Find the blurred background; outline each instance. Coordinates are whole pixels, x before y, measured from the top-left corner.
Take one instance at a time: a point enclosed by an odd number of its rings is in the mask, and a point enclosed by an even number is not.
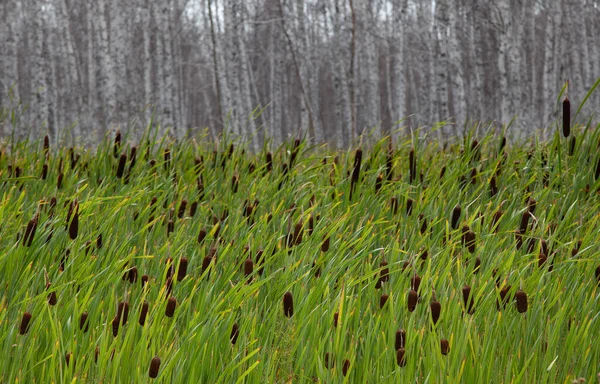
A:
[[[328,142],[333,147],[347,147],[363,132],[401,136],[419,127],[426,133],[436,121],[451,121],[431,135],[444,140],[461,134],[466,121],[494,121],[499,128],[516,116],[511,131],[513,135],[530,135],[538,131],[547,136],[557,116],[557,98],[567,79],[571,82],[567,93],[575,109],[600,75],[600,0],[458,0],[438,1],[390,0],[101,0],[0,0],[0,108],[4,108],[0,134],[36,138],[48,133],[55,140],[92,145],[114,130],[130,131],[133,141],[152,118],[177,138],[203,131],[214,138],[225,131],[244,136],[254,148],[261,147],[266,136],[275,144],[290,137],[306,135],[312,143]],[[600,97],[596,91],[581,114],[588,117],[599,104]]]

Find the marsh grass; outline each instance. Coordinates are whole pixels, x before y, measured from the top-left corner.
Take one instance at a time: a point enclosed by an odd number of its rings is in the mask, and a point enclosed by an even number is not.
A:
[[[566,382],[583,376],[592,382],[600,371],[599,318],[600,261],[595,247],[600,241],[600,187],[597,152],[600,128],[571,123],[570,132],[578,141],[572,146],[557,129],[552,141],[515,143],[487,133],[445,147],[412,137],[391,146],[387,138],[371,147],[338,152],[308,146],[301,140],[252,155],[225,139],[217,146],[189,142],[175,143],[148,130],[140,143],[130,149],[127,136],[107,137],[94,152],[79,148],[70,151],[45,140],[16,144],[0,158],[0,230],[2,291],[0,295],[0,341],[5,355],[0,361],[0,382],[145,382],[154,375],[156,382],[249,383],[274,382],[462,382],[501,383]],[[49,305],[49,293],[58,299]],[[547,259],[538,267],[541,254]]]

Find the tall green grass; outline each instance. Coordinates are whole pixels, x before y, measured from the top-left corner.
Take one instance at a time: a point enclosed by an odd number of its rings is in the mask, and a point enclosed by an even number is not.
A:
[[[193,141],[174,143],[150,131],[136,144],[134,165],[126,135],[118,143],[107,137],[95,151],[50,146],[46,153],[42,140],[5,147],[0,158],[0,277],[0,311],[0,382],[97,382],[232,383],[293,382],[568,383],[582,376],[592,383],[600,371],[598,265],[600,186],[595,170],[599,157],[600,127],[573,125],[570,132],[578,138],[570,156],[567,140],[558,135],[550,142],[500,144],[504,138],[486,134],[442,149],[436,144],[409,139],[392,145],[387,138],[370,148],[340,152],[308,147],[303,141],[290,142],[272,152],[252,154],[230,141],[222,140],[217,148]],[[417,296],[414,313],[408,310],[412,288]],[[516,231],[523,225],[521,249],[516,248]],[[22,325],[24,312],[32,315],[27,328]],[[522,225],[524,211],[530,219]]]

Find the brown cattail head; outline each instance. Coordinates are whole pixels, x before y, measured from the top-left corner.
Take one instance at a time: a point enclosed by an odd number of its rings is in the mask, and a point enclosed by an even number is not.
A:
[[[85,333],[86,332],[89,330],[89,322],[87,322],[88,316],[88,312],[83,312],[80,317],[79,325],[80,329],[81,330]]]
[[[149,276],[147,274],[143,274],[145,275],[142,275],[141,280],[141,284],[143,290],[144,286],[146,286],[149,280]]]
[[[239,328],[237,323],[234,323],[232,327],[231,333],[230,336],[230,340],[233,345],[235,345],[237,341],[239,334]]]
[[[210,266],[211,262],[213,258],[212,257],[207,255],[207,256],[204,257],[202,265],[202,275]]]
[[[490,180],[489,187],[490,185],[490,196],[492,197],[496,196],[498,192],[497,181],[496,176],[492,176]]]
[[[25,312],[22,317],[22,318],[19,329],[19,334],[22,335],[26,334],[28,330],[30,322],[32,317],[31,313],[27,312]]]
[[[78,235],[79,223],[79,205],[76,201],[73,216],[69,225],[69,235],[72,240],[76,239]]]
[[[397,331],[395,337],[395,350],[405,347],[406,335],[406,331],[402,329],[401,329]]]
[[[41,178],[42,180],[46,180],[48,172],[48,164],[44,163],[42,167],[42,173]]]
[[[524,313],[527,311],[528,307],[527,296],[525,292],[523,290],[519,289],[520,290],[517,290],[515,294],[516,306],[519,313]]]
[[[343,376],[346,376],[350,367],[350,361],[349,359],[345,359],[343,365],[342,370]]]
[[[595,275],[597,282],[598,280],[598,284],[600,287],[600,264],[595,270]]]
[[[525,210],[523,214],[521,220],[519,228],[521,234],[525,234],[527,230],[529,225],[529,221],[531,216],[531,214],[529,210]]]
[[[474,312],[474,303],[473,296],[471,292],[471,288],[469,285],[465,285],[462,289],[462,294],[465,307],[465,311],[469,314],[473,314]]]
[[[395,215],[397,214],[398,208],[398,201],[397,197],[393,196],[390,201],[391,202],[391,206],[392,214]]]
[[[57,301],[57,296],[55,291],[53,291],[49,293],[47,298],[48,304],[52,306],[56,305]],[[46,285],[46,289],[49,289],[51,285],[52,284],[48,283]]]
[[[148,301],[144,300],[140,313],[139,322],[139,324],[143,326],[145,323],[149,307],[149,305]]]
[[[475,251],[476,240],[476,236],[474,232],[470,230],[464,235],[465,241],[465,245],[470,253],[473,254]]]
[[[57,189],[61,189],[62,188],[62,184],[64,176],[64,173],[60,172],[58,177],[57,180]]]
[[[494,214],[492,217],[491,224],[492,229],[493,229],[495,233],[497,230],[498,225],[499,221],[502,216],[504,212],[500,209],[498,209]]]
[[[449,341],[446,339],[441,339],[440,343],[441,347],[441,351],[442,355],[446,355],[449,353],[450,349]]]
[[[474,263],[473,274],[477,274],[480,270],[481,266],[481,261],[480,257],[476,257],[476,258]]]
[[[49,136],[47,135],[44,136],[43,147],[44,151],[46,154],[49,150],[49,144],[50,146],[49,140]]]
[[[323,252],[327,252],[329,250],[330,244],[330,238],[328,235],[324,240],[321,246],[321,251]]]
[[[271,152],[267,152],[266,155],[266,164],[265,173],[270,172],[272,171],[273,165],[273,159],[272,154]]]
[[[384,260],[384,261],[381,262],[380,267],[381,268],[380,273],[380,279],[382,282],[386,282],[389,281],[389,271],[388,262]]]
[[[187,273],[188,261],[188,259],[184,257],[183,256],[180,260],[177,273],[177,281],[182,281],[185,277]]]
[[[283,305],[284,313],[286,317],[291,318],[293,315],[294,310],[292,293],[288,291],[284,294],[283,299]]]
[[[69,352],[65,354],[65,357],[66,365],[69,366],[72,356],[72,353]]]
[[[116,337],[118,336],[118,333],[120,321],[118,316],[114,317],[111,323],[112,327],[113,336]]]
[[[383,173],[381,173],[377,176],[375,184],[375,194],[378,194],[382,184],[383,180]]]
[[[570,134],[570,119],[571,121],[570,112],[570,102],[568,98],[569,97],[566,97],[563,102],[563,134],[565,138],[568,138]]]
[[[126,154],[122,153],[120,157],[117,169],[117,173],[116,174],[117,178],[121,179],[123,176],[127,159],[127,158]]]
[[[250,276],[252,275],[253,271],[254,264],[251,258],[249,258],[245,260],[244,265],[244,273],[245,277],[248,277],[248,282],[252,281]]]
[[[355,153],[354,164],[351,180],[352,185],[355,185],[359,180],[361,163],[362,159],[362,149],[358,148]]]
[[[38,224],[38,215],[36,214],[29,222],[26,228],[24,237],[23,238],[23,243],[26,247],[30,247],[33,241]]]
[[[302,222],[299,222],[295,224],[294,228],[293,241],[292,245],[298,245],[302,242],[303,232],[303,226]]]
[[[420,286],[421,280],[421,279],[419,275],[415,273],[412,277],[411,280],[411,289],[418,292]]]
[[[336,327],[337,327],[339,319],[339,312],[335,312],[333,318],[333,326]]]
[[[427,218],[425,218],[423,214],[421,214],[419,215],[419,219],[421,222],[420,233],[423,234],[426,232],[428,225]]]
[[[189,214],[192,218],[194,217],[197,210],[198,203],[199,202],[195,201],[190,205],[190,210]]]
[[[332,357],[331,357],[329,353],[326,353],[324,359],[324,363],[325,367],[329,369],[334,367],[334,361]]]
[[[156,378],[158,375],[161,362],[160,358],[157,356],[151,360],[149,371],[149,377],[152,378]]]
[[[231,184],[232,191],[233,193],[237,193],[239,186],[239,180],[240,178],[238,174],[237,173],[233,175],[232,180],[232,186]]]
[[[523,235],[520,229],[518,229],[515,231],[516,247],[518,251],[522,246],[523,242]]]
[[[406,362],[405,349],[406,348],[402,347],[396,350],[398,351],[396,353],[397,363],[399,367],[403,367],[406,366]]]
[[[198,243],[200,243],[201,244],[204,240],[206,238],[207,232],[203,227],[200,231],[197,239]]]
[[[409,312],[413,312],[416,308],[416,307],[418,300],[418,292],[413,289],[411,289],[408,294],[408,298],[407,302],[408,310]]]
[[[117,130],[115,137],[113,148],[113,154],[116,159],[120,150],[121,144],[121,134],[120,130]]]
[[[457,229],[458,227],[459,222],[461,214],[461,209],[460,205],[457,204],[453,209],[451,219],[451,225],[452,229]]]
[[[416,165],[415,152],[413,147],[409,153],[409,179],[411,183],[413,182],[416,176]]]
[[[408,216],[410,216],[412,212],[414,201],[413,199],[409,198],[406,202],[406,212]]]
[[[180,204],[179,206],[178,213],[177,217],[180,219],[184,217],[186,208],[187,208],[187,200],[183,199]]]
[[[175,297],[170,297],[168,300],[167,305],[165,311],[165,316],[169,317],[173,317],[177,305],[177,301]]]
[[[496,306],[498,307],[498,310],[505,308],[506,308],[506,303],[507,305],[510,300],[510,295],[508,294],[510,290],[510,285],[505,285],[500,291],[500,301],[496,302]]]
[[[389,298],[389,295],[385,294],[382,294],[380,298],[380,309],[382,309],[385,305],[387,302]]]
[[[440,316],[441,308],[441,303],[434,299],[430,304],[431,316],[434,326],[438,321]]]
[[[172,220],[168,220],[167,225],[167,235],[168,235],[173,232],[174,232],[174,221]]]

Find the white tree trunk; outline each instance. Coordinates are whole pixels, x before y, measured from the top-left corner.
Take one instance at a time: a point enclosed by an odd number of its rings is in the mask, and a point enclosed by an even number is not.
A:
[[[48,127],[48,91],[46,81],[46,73],[48,66],[43,52],[44,48],[45,23],[43,9],[43,3],[34,0],[30,5],[31,15],[31,27],[29,28],[30,34],[29,40],[33,50],[32,60],[33,64],[31,67],[32,87],[31,118],[31,127],[33,135],[45,133]],[[50,132],[54,138],[55,132]]]
[[[461,44],[462,39],[460,38],[459,34],[464,25],[458,25],[458,19],[459,15],[457,14],[459,7],[458,1],[456,0],[450,10],[449,14],[450,32],[450,62],[452,63],[451,70],[451,76],[453,88],[452,90],[454,111],[454,117],[455,123],[459,128],[464,126],[466,122],[467,107],[465,89],[465,83],[462,71],[462,54],[463,50]]]
[[[393,78],[396,83],[395,89],[394,106],[391,113],[393,122],[403,119],[406,115],[406,109],[405,105],[406,95],[405,73],[406,65],[404,45],[406,30],[405,26],[407,2],[406,0],[394,0],[393,5],[393,43],[394,51],[393,60],[394,64],[393,69]]]
[[[95,4],[94,22],[96,27],[97,35],[99,62],[100,67],[99,86],[102,99],[102,107],[104,114],[104,120],[106,128],[111,128],[116,123],[113,118],[116,107],[116,81],[113,58],[110,53],[108,28],[106,18],[106,0],[98,0]]]

